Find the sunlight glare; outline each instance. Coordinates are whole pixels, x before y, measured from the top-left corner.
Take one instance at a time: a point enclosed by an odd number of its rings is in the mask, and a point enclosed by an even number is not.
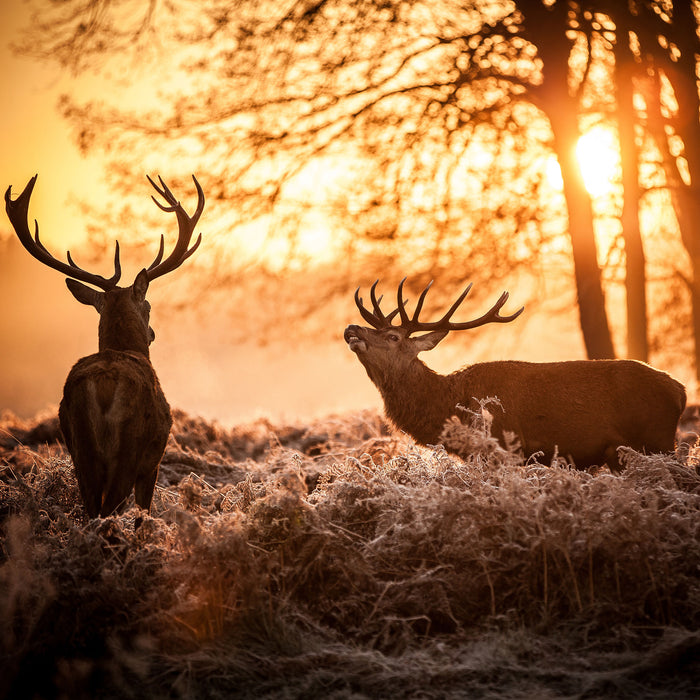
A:
[[[616,138],[612,130],[602,127],[594,127],[581,136],[576,147],[577,157],[586,188],[592,196],[596,197],[609,194],[614,188],[620,168],[620,160]]]
[[[552,154],[547,159],[545,169],[547,181],[552,188],[558,191],[563,190],[563,181],[560,164],[556,156]]]

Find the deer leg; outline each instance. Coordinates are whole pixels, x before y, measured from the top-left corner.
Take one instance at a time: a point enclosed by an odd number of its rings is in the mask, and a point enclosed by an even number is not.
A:
[[[150,509],[152,498],[158,474],[158,464],[156,468],[138,477],[135,484],[135,502],[148,513]]]
[[[98,458],[87,460],[87,467],[81,456],[77,455],[73,458],[74,467],[82,500],[89,517],[96,518],[100,513],[102,498],[105,467]]]
[[[123,486],[122,488],[120,484],[117,484],[115,489],[114,484],[106,494],[104,498],[100,512],[101,517],[106,517],[115,512],[121,513],[124,509],[128,498],[130,489],[125,494]]]
[[[621,466],[619,462],[617,451],[618,445],[609,445],[606,449],[604,454],[605,456],[605,462],[608,466],[611,472],[618,475],[621,471]]]
[[[101,496],[101,486],[97,479],[90,480],[89,487],[85,482],[85,478],[80,477],[80,471],[76,466],[76,474],[78,477],[78,482],[83,502],[88,515],[91,519],[100,516]]]
[[[135,502],[149,514],[153,494],[158,475],[160,463],[164,453],[169,433],[169,425],[168,431],[155,436],[145,448],[141,458],[135,482]]]

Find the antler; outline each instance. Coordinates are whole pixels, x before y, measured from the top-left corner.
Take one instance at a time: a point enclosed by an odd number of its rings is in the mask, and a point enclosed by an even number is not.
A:
[[[193,174],[192,178],[198,193],[198,203],[194,214],[190,217],[159,175],[160,187],[147,175],[149,182],[167,203],[167,205],[163,205],[152,195],[153,200],[159,208],[166,212],[175,212],[179,226],[178,241],[172,252],[165,260],[161,262],[164,250],[164,238],[161,234],[159,253],[147,270],[149,281],[170,272],[178,267],[189,257],[193,254],[201,243],[202,237],[201,232],[193,247],[188,248],[194,229],[203,211],[205,199],[201,186]]]
[[[453,314],[465,299],[472,287],[471,282],[440,320],[433,322],[419,322],[419,316],[428,291],[432,284],[432,280],[420,294],[412,318],[408,316],[405,307],[406,302],[403,298],[403,288],[406,278],[400,281],[397,293],[398,307],[386,316],[380,309],[380,303],[383,297],[377,299],[375,291],[378,280],[372,285],[370,294],[373,307],[373,313],[365,308],[359,295],[359,287],[355,293],[355,301],[363,318],[375,328],[380,329],[391,327],[393,318],[399,313],[401,321],[398,327],[406,329],[409,334],[414,332],[440,330],[460,330],[473,328],[494,322],[505,323],[515,320],[524,310],[524,306],[510,316],[501,316],[499,312],[509,298],[509,292],[504,292],[492,308],[479,318],[469,321],[455,323],[450,320]]]
[[[35,233],[33,237],[30,232],[28,222],[28,208],[31,195],[38,176],[34,175],[29,181],[22,193],[13,201],[11,197],[11,186],[6,190],[5,195],[6,210],[11,223],[21,243],[30,254],[44,264],[74,279],[82,281],[107,291],[116,287],[121,275],[121,269],[119,257],[119,242],[115,243],[114,275],[108,279],[84,270],[76,265],[71,256],[70,251],[67,252],[68,263],[61,262],[52,256],[40,241],[38,223],[35,219]]]
[[[379,280],[376,280],[370,290],[370,296],[373,306],[374,314],[365,308],[359,295],[360,288],[358,286],[354,296],[356,304],[362,316],[369,324],[378,329],[390,327],[392,320],[400,310],[398,308],[393,311],[386,317],[380,309],[380,305],[383,295],[378,300],[376,297],[376,287]]]

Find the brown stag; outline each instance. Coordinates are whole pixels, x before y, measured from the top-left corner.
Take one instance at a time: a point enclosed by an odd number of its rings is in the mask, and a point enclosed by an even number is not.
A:
[[[578,468],[606,464],[613,471],[620,471],[616,448],[623,445],[651,453],[673,451],[677,423],[686,403],[685,387],[670,376],[641,362],[630,360],[569,361],[545,363],[498,361],[473,364],[447,375],[434,372],[417,357],[420,352],[432,349],[451,331],[474,328],[490,323],[510,323],[522,313],[523,309],[503,317],[499,313],[509,297],[506,291],[482,317],[466,322],[452,322],[451,318],[471,289],[471,283],[439,321],[423,322],[418,319],[431,283],[420,294],[413,315],[409,317],[403,295],[404,278],[398,287],[397,308],[385,315],[376,296],[376,281],[371,289],[372,312],[365,307],[357,289],[354,299],[362,316],[372,328],[351,325],[346,328],[344,337],[381,393],[387,416],[395,426],[423,444],[438,444],[446,421],[459,413],[458,405],[476,411],[481,400],[495,396],[502,407],[493,411],[492,435],[505,446],[504,430],[516,434],[526,455],[541,452],[549,462],[556,453],[571,460]],[[411,338],[417,331],[428,333]],[[399,324],[391,323],[398,314]]]
[[[189,247],[194,229],[201,215],[205,201],[202,189],[193,175],[199,201],[195,212],[190,218],[160,177],[160,188],[149,176],[148,180],[167,204],[152,199],[163,211],[176,213],[179,229],[178,241],[170,255],[163,260],[164,239],[161,235],[159,252],[151,265],[139,272],[131,286],[123,288],[117,286],[121,273],[118,241],[115,246],[114,274],[108,279],[79,268],[67,252],[67,264],[54,258],[40,241],[38,224],[35,220],[35,235],[31,235],[28,223],[29,202],[36,180],[36,174],[16,200],[11,200],[11,187],[5,193],[6,211],[19,239],[30,254],[44,264],[68,276],[66,283],[73,296],[81,303],[94,306],[99,314],[99,351],[78,361],[67,376],[59,409],[60,425],[74,464],[81,495],[89,517],[105,516],[122,509],[133,488],[136,503],[149,512],[161,458],[164,452],[172,421],[169,407],[149,358],[149,346],[156,336],[149,324],[150,307],[146,294],[151,281],[177,268],[194,253],[201,241],[201,233],[193,246]]]

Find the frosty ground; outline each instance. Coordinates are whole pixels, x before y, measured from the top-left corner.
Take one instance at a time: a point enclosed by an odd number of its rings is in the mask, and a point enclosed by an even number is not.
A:
[[[231,429],[177,412],[149,517],[131,506],[121,515],[88,521],[54,415],[48,413],[25,422],[6,412],[0,423],[0,695],[9,697],[198,698],[696,698],[700,690],[700,454],[692,447],[669,457],[623,451],[625,470],[617,477],[604,468],[578,472],[562,460],[552,466],[500,447],[479,427],[452,421],[443,435],[444,446],[421,447],[391,429],[376,412],[331,416],[308,423],[283,425],[261,420]]]

